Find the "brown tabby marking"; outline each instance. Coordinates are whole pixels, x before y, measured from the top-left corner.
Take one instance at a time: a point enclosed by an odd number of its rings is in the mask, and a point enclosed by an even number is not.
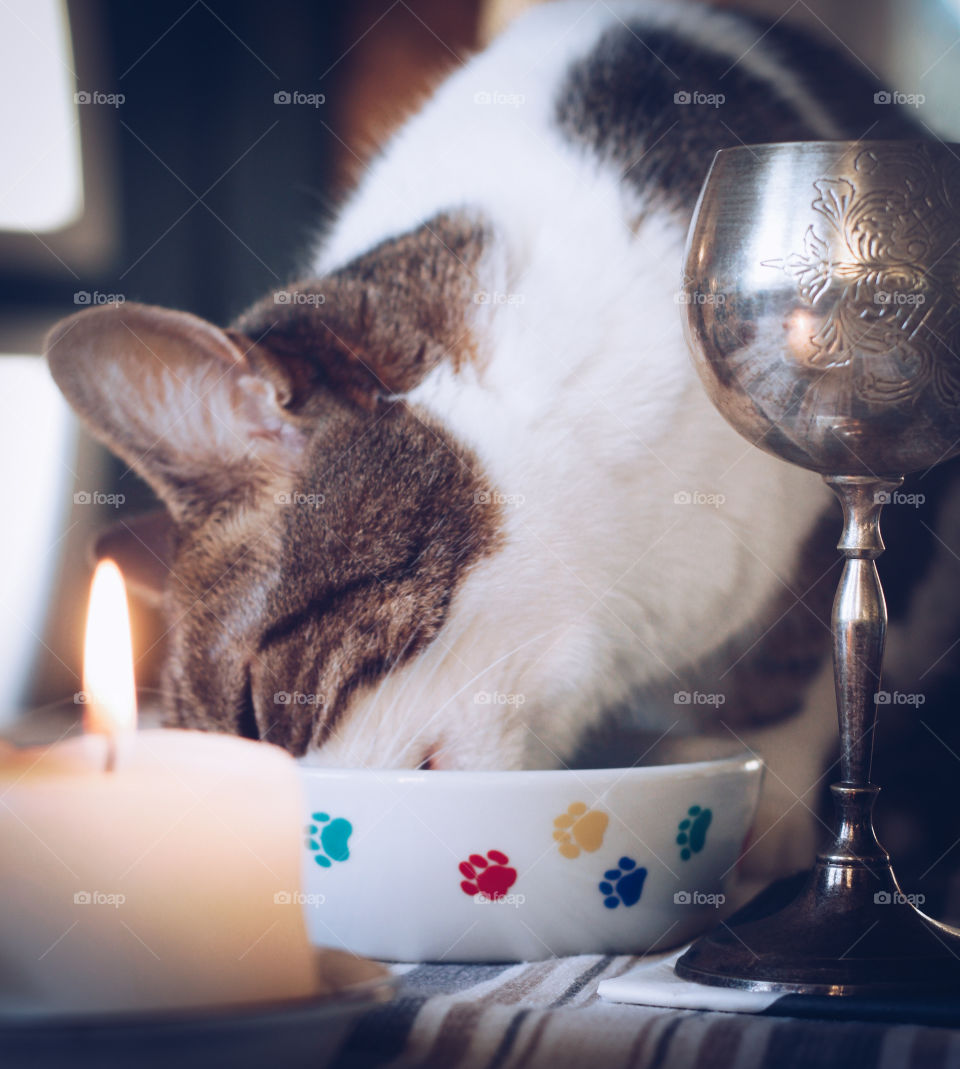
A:
[[[475,272],[490,234],[482,223],[442,213],[418,229],[386,240],[325,279],[294,282],[284,292],[290,299],[278,304],[274,295],[260,301],[237,321],[236,329],[290,362],[314,385],[323,385],[368,407],[377,395],[401,394],[412,389],[437,365],[448,360],[456,371],[477,356],[474,341],[465,324],[480,288]],[[322,368],[315,365],[316,354],[323,352]]]
[[[452,598],[469,567],[499,545],[498,513],[472,455],[425,415],[402,402],[391,402],[372,413],[343,409],[317,438],[304,473],[289,492],[292,503],[211,520],[185,537],[173,570],[184,583],[170,585],[169,612],[178,622],[166,686],[172,719],[181,725],[254,734],[299,755],[329,738],[359,687],[376,685],[390,669],[406,662],[435,637],[446,619]],[[224,524],[235,528],[231,542],[225,542]],[[285,704],[275,696],[281,693],[297,696]]]

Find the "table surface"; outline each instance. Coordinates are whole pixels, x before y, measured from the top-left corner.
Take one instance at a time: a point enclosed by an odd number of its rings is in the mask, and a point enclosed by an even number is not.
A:
[[[899,1067],[960,1067],[960,1030],[914,1024],[808,1019],[685,1010],[667,1010],[605,1002],[597,994],[598,982],[624,974],[644,958],[588,955],[526,964],[434,964],[400,967],[402,983],[395,1001],[367,1013],[358,1023],[334,1064],[337,1069],[362,1069],[377,1066],[459,1069],[608,1069],[752,1069],[760,1066],[771,1069],[853,1069],[858,1066]]]
[[[934,1069],[960,1067],[960,1029],[905,1023],[838,1020],[664,1009],[611,1003],[599,998],[596,986],[656,957],[586,955],[534,963],[478,964],[431,964],[396,966],[401,982],[395,999],[362,1015],[332,1064],[332,1069],[414,1069],[621,1069],[807,1069],[855,1069],[861,1067]],[[321,1054],[325,1027],[304,1020],[301,1037],[290,1036],[290,1043],[263,1035],[264,1049],[238,1035],[247,1057],[237,1050],[234,1065],[276,1064],[281,1069],[328,1064]],[[11,740],[23,744],[49,740],[52,723],[62,732],[77,710],[65,706],[23,719]],[[155,706],[146,702],[145,718],[153,727],[158,718]],[[270,1048],[281,1060],[260,1062]]]

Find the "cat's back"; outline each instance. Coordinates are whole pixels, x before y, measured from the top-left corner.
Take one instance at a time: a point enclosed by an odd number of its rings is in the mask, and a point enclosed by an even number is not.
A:
[[[517,19],[494,43],[445,80],[427,104],[394,135],[372,162],[322,246],[315,265],[322,274],[391,236],[417,227],[440,211],[477,210],[499,225],[521,254],[544,225],[559,229],[587,210],[595,218],[605,207],[627,217],[652,204],[686,223],[713,153],[721,147],[781,140],[917,136],[916,128],[893,107],[876,101],[881,84],[858,60],[788,26],[694,4],[666,4],[642,0],[596,5],[577,0],[541,4]]]

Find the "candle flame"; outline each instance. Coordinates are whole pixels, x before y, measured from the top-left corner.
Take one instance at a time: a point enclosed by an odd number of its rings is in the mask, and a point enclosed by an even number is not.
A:
[[[84,730],[113,737],[136,727],[137,713],[129,614],[124,583],[120,570],[112,560],[99,562],[93,577],[86,623],[83,669],[83,690],[87,700],[84,709]]]

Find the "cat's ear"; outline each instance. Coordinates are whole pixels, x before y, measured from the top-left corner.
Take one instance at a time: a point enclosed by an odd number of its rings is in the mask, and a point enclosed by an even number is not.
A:
[[[475,268],[491,237],[481,223],[438,216],[430,224],[388,240],[328,276],[292,283],[256,304],[237,322],[238,328],[286,361],[307,361],[314,384],[322,384],[339,397],[370,409],[382,398],[403,394],[413,389],[436,366],[445,361],[455,369],[476,358],[473,329],[485,312],[487,294],[480,290]]]
[[[284,361],[237,331],[224,331],[193,315],[130,303],[87,309],[58,323],[47,337],[45,349],[54,380],[91,432],[147,481],[177,519],[248,484],[298,469],[308,431],[307,420],[297,409],[309,372],[298,360]]]

